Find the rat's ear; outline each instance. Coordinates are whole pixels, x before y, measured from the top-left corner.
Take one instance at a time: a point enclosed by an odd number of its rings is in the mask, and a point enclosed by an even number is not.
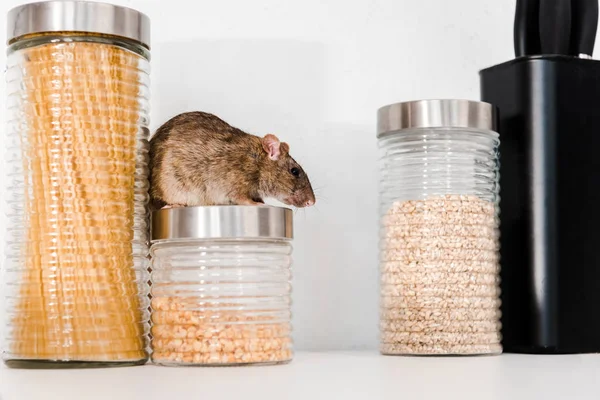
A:
[[[289,149],[290,149],[289,145],[285,142],[282,142],[280,146],[281,154],[289,154]]]
[[[276,136],[271,134],[267,134],[262,140],[262,144],[263,148],[268,155],[271,160],[278,160],[280,155],[280,148],[281,144],[279,140]]]

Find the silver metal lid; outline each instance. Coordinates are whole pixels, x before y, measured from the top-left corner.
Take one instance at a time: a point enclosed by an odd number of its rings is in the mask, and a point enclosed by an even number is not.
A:
[[[28,34],[56,32],[85,32],[117,36],[135,40],[150,49],[150,19],[142,13],[132,9],[111,4],[82,1],[49,1],[26,4],[12,9],[8,12],[7,23],[7,40],[9,44],[20,37]]]
[[[260,238],[293,239],[293,211],[287,208],[264,206],[207,206],[205,207],[183,207],[153,211],[152,216],[151,241],[186,239],[231,238]]]
[[[378,110],[377,131],[377,137],[405,129],[416,128],[440,128],[445,127],[449,128],[458,127],[495,131],[497,126],[497,109],[489,103],[465,100],[439,99],[437,100],[422,100],[398,103],[385,106]]]

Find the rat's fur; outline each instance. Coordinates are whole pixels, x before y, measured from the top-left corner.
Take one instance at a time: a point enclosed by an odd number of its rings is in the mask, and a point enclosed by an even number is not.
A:
[[[150,194],[152,207],[155,209],[167,206],[186,206],[240,204],[261,204],[266,197],[275,198],[287,204],[302,207],[314,205],[315,199],[309,179],[298,163],[289,154],[289,145],[282,143],[273,135],[268,135],[262,138],[246,133],[230,125],[214,115],[202,112],[188,112],[176,116],[160,127],[150,141]],[[292,168],[296,168],[295,172],[298,176],[292,174]]]

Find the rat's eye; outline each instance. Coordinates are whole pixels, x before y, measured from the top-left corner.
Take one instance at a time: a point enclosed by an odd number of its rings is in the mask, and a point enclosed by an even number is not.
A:
[[[292,169],[291,167],[290,173],[295,176],[298,177],[300,174],[300,170],[298,168],[294,167]]]

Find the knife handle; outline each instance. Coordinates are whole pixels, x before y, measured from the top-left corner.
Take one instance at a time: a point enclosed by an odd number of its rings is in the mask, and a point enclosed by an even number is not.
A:
[[[570,47],[571,19],[571,0],[540,0],[539,17],[539,27],[541,48],[542,54],[549,54],[568,55]]]
[[[539,37],[539,21],[538,17],[539,5],[539,0],[517,0],[516,4],[514,26],[514,42],[515,56],[518,57],[529,55],[541,54],[541,47]]]
[[[598,0],[572,0],[572,22],[570,54],[576,56],[583,54],[592,57],[597,30],[599,9]]]

